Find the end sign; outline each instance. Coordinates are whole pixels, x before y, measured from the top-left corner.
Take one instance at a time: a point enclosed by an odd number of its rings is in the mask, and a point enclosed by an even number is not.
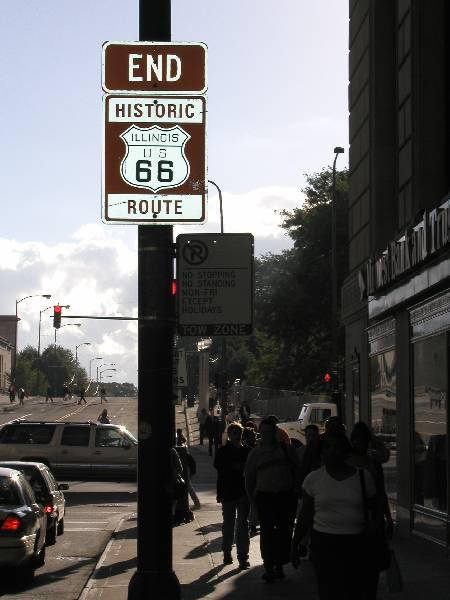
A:
[[[173,224],[200,224],[206,222],[206,122],[207,108],[205,96],[200,94],[206,90],[206,45],[198,43],[108,42],[103,45],[103,89],[108,92],[103,99],[104,124],[102,206],[102,215],[104,223]]]
[[[184,234],[177,236],[177,321],[178,331],[181,335],[196,336],[239,336],[251,334],[253,319],[253,267],[254,245],[253,235],[248,233],[228,234]]]

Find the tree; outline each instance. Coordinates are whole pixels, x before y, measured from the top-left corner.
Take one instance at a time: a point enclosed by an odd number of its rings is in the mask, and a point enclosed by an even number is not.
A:
[[[331,344],[331,197],[332,169],[328,169],[306,176],[307,185],[303,191],[306,197],[302,206],[290,211],[283,211],[284,220],[283,225],[294,242],[294,248],[277,255],[268,253],[256,262],[255,319],[258,333],[256,350],[257,364],[249,374],[251,379],[269,387],[298,388],[320,391],[323,387],[323,375],[329,368]],[[338,171],[336,176],[337,238],[338,283],[339,290],[347,271],[347,198],[348,192],[347,171]],[[339,349],[343,354],[343,341],[341,336]]]
[[[47,378],[53,389],[53,393],[57,395],[61,393],[64,384],[79,387],[83,385],[87,388],[88,377],[84,368],[75,365],[74,354],[68,349],[54,344],[49,346],[43,351],[40,361],[40,368]]]

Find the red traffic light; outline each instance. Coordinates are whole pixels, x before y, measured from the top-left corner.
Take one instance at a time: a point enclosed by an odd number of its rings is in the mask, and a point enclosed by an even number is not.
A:
[[[171,288],[171,292],[172,296],[175,296],[177,292],[177,282],[176,280],[172,280]]]
[[[331,380],[331,376],[329,372],[328,372],[326,373],[325,373],[324,377],[324,381],[325,383],[329,383]]]
[[[60,328],[61,326],[61,321],[62,307],[59,305],[54,305],[54,307],[53,324],[54,328]]]

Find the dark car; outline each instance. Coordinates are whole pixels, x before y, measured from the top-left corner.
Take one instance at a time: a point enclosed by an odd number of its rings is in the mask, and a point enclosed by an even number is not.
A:
[[[42,506],[37,503],[33,490],[22,473],[12,469],[0,467],[0,567],[15,567],[17,576],[20,580],[28,583],[33,578],[35,570],[45,563],[45,542],[47,517]]]
[[[17,470],[23,474],[33,490],[38,503],[42,505],[47,516],[46,546],[55,545],[57,536],[64,532],[65,500],[63,491],[70,487],[66,484],[58,484],[55,479],[51,471],[45,464],[36,462],[14,461],[4,461],[0,463],[0,468],[3,467]]]

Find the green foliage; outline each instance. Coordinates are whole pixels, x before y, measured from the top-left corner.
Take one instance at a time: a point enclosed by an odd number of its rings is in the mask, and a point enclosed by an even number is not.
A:
[[[303,205],[291,211],[283,211],[284,222],[282,226],[294,241],[294,247],[279,254],[268,254],[256,260],[255,303],[256,334],[249,340],[240,344],[253,352],[254,360],[249,360],[245,372],[246,383],[268,387],[286,389],[301,389],[306,391],[319,392],[324,390],[323,375],[330,368],[331,338],[331,235],[332,213],[331,197],[332,183],[332,168],[327,168],[317,173],[306,175],[307,186],[303,189],[305,200]],[[338,290],[347,273],[347,198],[348,194],[347,171],[337,171],[336,176],[336,202]],[[343,354],[343,339],[340,339],[341,349]]]
[[[46,389],[47,382],[45,377],[39,371],[38,354],[36,349],[31,346],[27,346],[17,354],[16,373],[16,382],[17,388],[23,387],[26,393],[38,393],[37,390],[42,390]]]

